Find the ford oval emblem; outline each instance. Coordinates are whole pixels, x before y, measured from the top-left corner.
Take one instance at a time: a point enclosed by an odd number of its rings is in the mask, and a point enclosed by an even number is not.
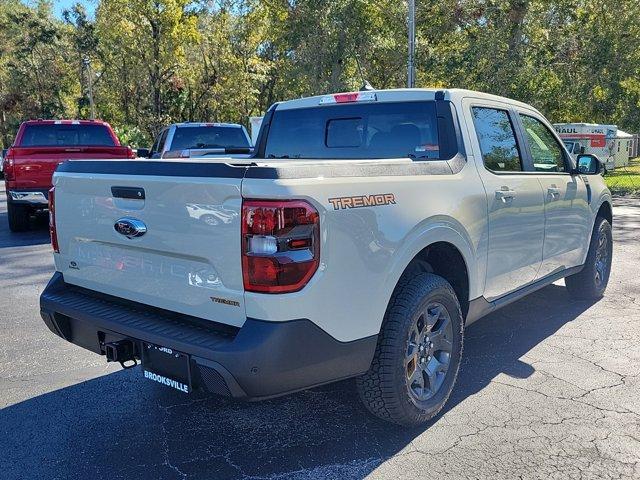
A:
[[[123,217],[116,221],[114,225],[114,229],[119,233],[129,238],[139,237],[143,235],[147,232],[147,228],[144,222],[140,220],[134,218],[128,217]]]

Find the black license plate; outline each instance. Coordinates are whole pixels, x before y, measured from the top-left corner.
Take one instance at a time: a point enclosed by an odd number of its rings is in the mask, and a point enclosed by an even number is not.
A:
[[[143,343],[142,356],[142,367],[144,377],[148,379],[162,384],[185,393],[191,393],[191,382],[190,361],[188,355],[169,348],[147,343]]]

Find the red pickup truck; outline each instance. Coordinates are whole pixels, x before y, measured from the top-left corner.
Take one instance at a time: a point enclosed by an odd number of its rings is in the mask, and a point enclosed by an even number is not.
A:
[[[52,181],[52,175],[58,165],[66,160],[73,159],[117,159],[136,158],[131,148],[122,146],[110,125],[102,121],[84,120],[32,120],[21,123],[13,145],[7,152],[3,161],[6,189],[9,227],[13,232],[23,231],[29,228],[29,216],[39,210],[47,209],[48,204],[48,194]]]

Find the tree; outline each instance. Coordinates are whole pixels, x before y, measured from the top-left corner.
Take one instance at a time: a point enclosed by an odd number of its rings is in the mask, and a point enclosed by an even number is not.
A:
[[[114,104],[106,113],[108,117],[120,122],[138,124],[148,135],[153,135],[161,125],[170,120],[175,112],[170,109],[169,98],[180,94],[183,85],[181,74],[185,66],[185,50],[188,45],[197,41],[199,37],[194,6],[189,0],[104,0],[99,5],[96,15],[96,31],[100,41],[99,52],[103,67],[101,84],[109,93]]]
[[[62,25],[53,18],[50,4],[40,1],[35,8],[28,8],[20,2],[7,1],[0,3],[0,94],[0,127],[2,134],[2,143],[7,146],[21,120],[32,118],[65,117],[73,104],[73,99],[78,89],[78,85],[67,60],[71,50],[68,33]]]

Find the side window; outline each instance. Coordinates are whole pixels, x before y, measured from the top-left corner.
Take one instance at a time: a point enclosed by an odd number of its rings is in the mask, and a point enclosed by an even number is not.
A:
[[[158,147],[160,142],[160,135],[158,135],[155,140],[152,146],[150,154],[152,155],[156,153],[158,151]]]
[[[472,107],[475,128],[478,138],[484,163],[487,169],[496,172],[513,172],[522,171],[522,162],[516,139],[515,132],[507,111],[488,107]]]
[[[519,114],[524,128],[524,133],[530,149],[535,171],[547,172],[565,172],[566,168],[564,156],[562,148],[556,139],[547,127],[542,122],[535,118],[527,115]]]
[[[151,154],[152,158],[160,158],[162,151],[169,129],[164,129],[159,135],[154,144],[152,148]]]

